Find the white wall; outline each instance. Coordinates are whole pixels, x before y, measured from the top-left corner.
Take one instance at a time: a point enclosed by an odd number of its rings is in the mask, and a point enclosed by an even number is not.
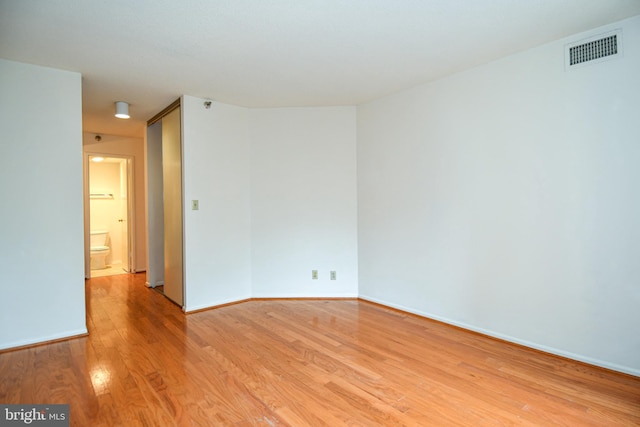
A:
[[[362,297],[588,362],[640,375],[640,207],[640,16],[636,18],[530,50],[358,107],[358,156],[360,293]],[[622,26],[625,57],[564,72],[564,44]]]
[[[357,297],[357,231],[356,176],[356,148],[355,107],[333,107],[329,108],[250,109],[251,152],[252,289],[254,297]],[[311,280],[311,270],[319,270],[319,280]],[[337,270],[337,281],[329,281],[329,273]]]
[[[0,313],[0,348],[7,348],[86,333],[84,278],[83,197],[81,101],[81,74],[8,61],[0,59],[0,187],[0,268],[2,272],[0,283],[1,306]]]
[[[253,297],[357,296],[357,265],[355,107],[324,108],[258,109],[254,110],[213,102],[209,110],[203,106],[205,99],[183,96],[183,130],[185,221],[185,310],[190,311]],[[311,281],[311,269],[319,269],[320,279]],[[337,281],[328,280],[331,269],[337,271]],[[199,200],[199,210],[191,210],[191,200]]]
[[[183,118],[184,215],[186,312],[251,297],[250,220],[249,137],[247,127],[247,109],[213,102],[209,110],[204,107],[204,99],[188,96],[182,98]],[[199,200],[199,210],[191,210],[191,200]]]
[[[100,134],[103,139],[99,142],[95,141],[95,133],[83,132],[83,151],[85,155],[92,154],[98,154],[118,156],[129,156],[133,158],[133,171],[134,199],[133,201],[135,222],[134,233],[135,247],[134,268],[135,272],[141,272],[146,270],[147,260],[146,218],[145,195],[145,167],[144,142],[142,138],[123,137],[121,136]]]

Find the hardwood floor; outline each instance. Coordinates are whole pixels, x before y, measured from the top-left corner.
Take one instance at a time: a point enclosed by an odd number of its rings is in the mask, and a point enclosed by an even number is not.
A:
[[[188,315],[158,293],[144,287],[144,274],[95,278],[87,281],[89,337],[0,353],[0,403],[70,403],[73,426],[442,426],[454,425],[587,426],[640,425],[640,379],[551,356],[362,301],[350,300],[290,300],[252,301]]]

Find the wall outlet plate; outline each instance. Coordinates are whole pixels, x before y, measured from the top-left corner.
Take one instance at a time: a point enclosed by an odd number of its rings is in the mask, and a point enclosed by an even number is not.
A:
[[[330,274],[330,280],[337,280],[337,272],[335,271],[331,271]]]
[[[312,278],[313,280],[317,280],[318,278],[318,270],[312,270]]]

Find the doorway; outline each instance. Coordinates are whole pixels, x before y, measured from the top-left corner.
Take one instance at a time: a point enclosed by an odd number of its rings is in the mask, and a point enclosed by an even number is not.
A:
[[[134,242],[133,221],[134,210],[132,208],[133,193],[133,158],[128,156],[114,156],[113,154],[87,153],[87,191],[85,195],[87,202],[89,223],[88,232],[89,250],[85,251],[85,256],[90,257],[85,262],[89,267],[86,274],[88,278],[130,273],[133,265]]]

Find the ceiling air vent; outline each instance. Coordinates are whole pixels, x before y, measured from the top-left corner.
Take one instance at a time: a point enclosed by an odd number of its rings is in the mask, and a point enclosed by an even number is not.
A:
[[[565,52],[565,67],[569,69],[584,65],[596,63],[615,58],[621,55],[622,51],[622,30],[616,30],[605,34],[602,34],[583,40],[566,45]]]

